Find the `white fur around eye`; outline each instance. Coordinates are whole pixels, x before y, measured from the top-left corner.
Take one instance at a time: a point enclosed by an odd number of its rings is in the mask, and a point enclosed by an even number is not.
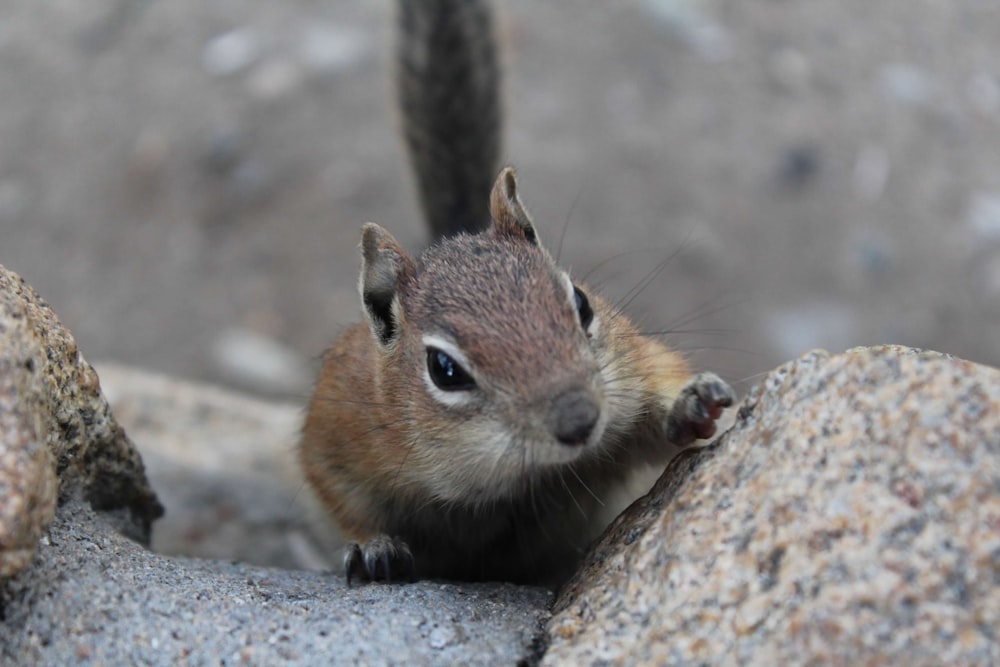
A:
[[[444,391],[437,386],[431,377],[425,360],[423,367],[423,379],[430,395],[443,405],[450,407],[457,407],[467,405],[473,400],[473,391]],[[473,369],[467,358],[455,344],[448,340],[438,336],[426,335],[421,338],[425,349],[434,348],[440,350],[448,355],[475,379],[476,377]]]
[[[575,292],[575,286],[568,273],[563,273],[564,282],[567,292],[567,297],[574,312],[577,311]],[[597,335],[599,323],[596,310],[591,322],[585,330],[588,336],[592,338]],[[593,304],[591,300],[591,308],[593,308]]]

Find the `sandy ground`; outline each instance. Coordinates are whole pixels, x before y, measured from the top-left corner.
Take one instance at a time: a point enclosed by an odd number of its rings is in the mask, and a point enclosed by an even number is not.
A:
[[[635,315],[646,331],[669,332],[668,341],[739,384],[806,349],[892,342],[936,349],[995,366],[1000,362],[1000,8],[993,0],[805,3],[721,0],[633,0],[621,3],[503,2],[502,41],[508,66],[506,160],[519,168],[523,193],[545,240],[578,275],[586,275]],[[237,367],[266,364],[253,388],[297,397],[307,392],[312,361],[341,327],[357,318],[355,247],[361,222],[378,220],[415,251],[425,242],[393,116],[390,80],[391,7],[387,2],[115,0],[89,2],[8,0],[0,11],[0,262],[19,272],[51,302],[90,359],[111,359],[188,377],[233,382]],[[244,345],[249,334],[288,347],[292,356]]]

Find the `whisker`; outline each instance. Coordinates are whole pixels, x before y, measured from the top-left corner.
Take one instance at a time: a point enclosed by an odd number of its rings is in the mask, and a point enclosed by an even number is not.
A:
[[[601,261],[595,265],[582,276],[580,280],[583,282],[588,282],[588,278],[602,268],[613,262],[628,256],[643,253],[662,252],[666,249],[662,247],[649,248],[645,247],[639,247],[617,253]],[[625,272],[618,272],[613,275],[620,275]]]
[[[622,310],[626,309],[637,297],[649,287],[652,283],[666,268],[677,256],[688,249],[690,241],[690,236],[693,230],[689,230],[677,248],[663,259],[650,271],[623,297],[621,307]]]
[[[678,319],[671,323],[671,328],[682,327],[698,320],[728,309],[747,303],[751,299],[745,299],[730,303],[724,303],[720,305],[710,306],[711,302],[702,305],[686,314],[681,315]]]
[[[602,508],[606,505],[601,498],[596,495],[593,491],[583,480],[572,465],[567,466],[569,471],[583,488]]]
[[[561,485],[583,518],[587,520],[587,514],[583,507],[581,506],[576,497],[568,485],[561,471],[557,476]]]
[[[392,492],[394,495],[397,488],[399,477],[410,456],[410,455],[417,445],[416,440],[411,439],[405,449],[405,453],[393,477],[391,485]]]
[[[695,352],[712,351],[731,352],[743,354],[757,358],[764,358],[768,356],[761,352],[750,350],[743,348],[720,345],[699,345],[692,344],[676,346],[673,349],[686,352]]]
[[[315,399],[324,403],[336,404],[359,405],[369,407],[380,407],[401,408],[405,407],[405,403],[392,403],[376,401],[349,399],[342,399],[325,396],[317,396]]]
[[[584,185],[581,183],[580,187],[572,201],[561,231],[558,243],[555,260],[557,265],[559,264],[564,240],[570,223],[576,210],[577,204],[578,204],[584,190]]]
[[[644,331],[632,333],[627,333],[617,334],[615,338],[643,337],[642,336],[654,337],[657,336],[702,334],[714,336],[731,335],[739,331],[735,329],[721,328],[689,329],[677,329],[672,328],[654,331]]]

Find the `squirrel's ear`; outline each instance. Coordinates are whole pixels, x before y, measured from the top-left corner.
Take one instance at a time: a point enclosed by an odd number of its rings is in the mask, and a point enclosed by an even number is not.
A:
[[[531,243],[538,245],[537,238],[531,218],[518,195],[516,177],[513,168],[505,167],[499,175],[493,187],[490,199],[490,210],[495,230],[504,234],[517,234],[522,236]]]
[[[399,300],[399,289],[404,280],[413,274],[414,262],[388,231],[373,223],[365,223],[362,228],[362,266],[359,288],[363,304],[373,333],[382,345],[389,345],[394,341],[399,330],[400,305]]]

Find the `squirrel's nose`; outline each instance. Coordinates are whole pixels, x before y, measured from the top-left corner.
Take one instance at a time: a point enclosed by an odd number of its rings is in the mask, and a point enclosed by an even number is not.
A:
[[[566,391],[558,396],[553,400],[550,415],[550,425],[554,436],[561,443],[570,446],[579,446],[585,444],[590,436],[600,416],[600,408],[595,399],[588,391],[579,388]]]

